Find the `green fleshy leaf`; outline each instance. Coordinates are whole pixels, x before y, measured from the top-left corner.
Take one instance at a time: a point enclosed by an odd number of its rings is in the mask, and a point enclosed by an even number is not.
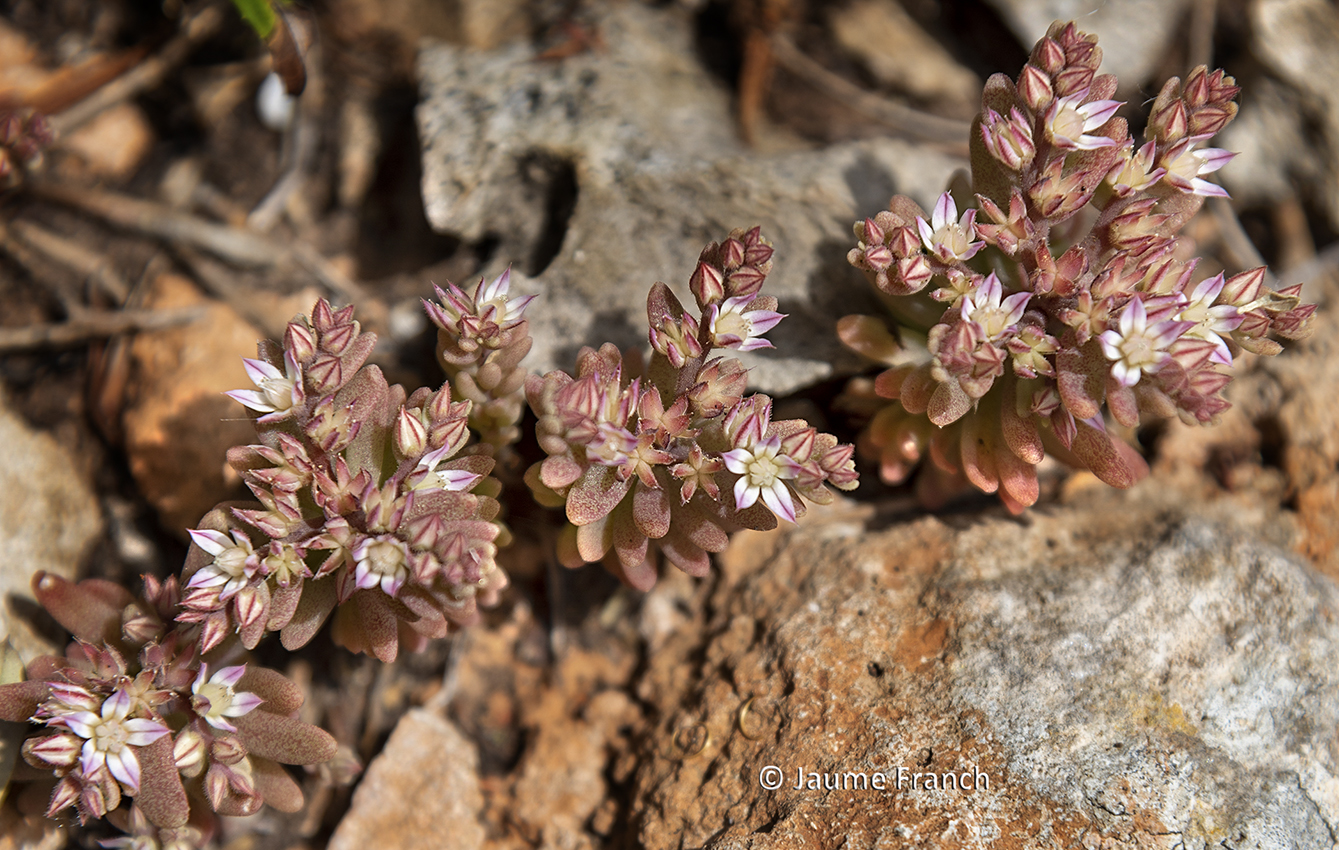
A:
[[[269,0],[232,0],[240,15],[252,28],[262,41],[267,40],[273,31],[277,22],[275,13]]]

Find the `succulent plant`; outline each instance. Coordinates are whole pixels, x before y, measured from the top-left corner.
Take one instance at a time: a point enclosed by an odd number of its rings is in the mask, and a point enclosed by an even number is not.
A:
[[[520,365],[532,346],[527,322],[521,313],[536,296],[509,299],[510,269],[491,281],[480,279],[472,295],[449,283],[446,290],[434,286],[439,302],[424,301],[425,310],[438,329],[438,360],[449,377],[456,397],[470,402],[469,424],[479,435],[481,444],[492,447],[498,457],[508,457],[509,447],[521,437],[518,424],[524,409],[524,382],[528,372]]]
[[[32,585],[39,601],[75,638],[65,656],[40,656],[27,666],[28,680],[0,686],[0,719],[31,724],[22,748],[28,779],[55,778],[46,815],[52,818],[73,807],[82,822],[113,815],[141,834],[165,845],[196,846],[213,828],[207,813],[249,815],[265,804],[294,812],[303,805],[303,793],[281,764],[311,765],[329,761],[337,752],[331,735],[295,717],[304,697],[297,686],[277,672],[251,664],[223,666],[206,662],[199,650],[199,627],[172,622],[181,597],[175,577],[162,582],[148,578],[143,596],[137,598],[118,584],[95,578],[76,583],[39,572]]]
[[[1203,145],[1236,115],[1234,79],[1202,67],[1166,84],[1154,102],[1142,146],[1136,146],[1114,100],[1115,77],[1096,74],[1102,56],[1094,37],[1058,23],[1038,42],[1017,81],[997,74],[986,83],[982,111],[973,124],[971,192],[944,193],[930,215],[903,195],[893,198],[888,209],[854,225],[858,243],[848,256],[887,298],[890,317],[850,316],[838,325],[846,345],[891,367],[872,381],[852,383],[852,398],[887,400],[861,437],[862,452],[878,456],[883,479],[900,483],[927,453],[933,462],[916,483],[926,502],[941,502],[966,480],[1018,513],[1038,499],[1037,465],[1048,451],[1118,487],[1129,487],[1148,471],[1139,454],[1109,429],[1106,416],[1129,429],[1152,417],[1178,416],[1187,423],[1211,423],[1229,405],[1221,393],[1232,377],[1226,369],[1242,351],[1276,355],[1282,348],[1271,336],[1294,340],[1307,334],[1315,307],[1299,303],[1300,285],[1275,292],[1265,287],[1263,267],[1228,277],[1199,275],[1177,233],[1209,197],[1227,194],[1209,179],[1233,154]],[[960,202],[975,205],[958,216]]]
[[[256,388],[229,394],[253,411],[260,443],[231,450],[228,458],[260,503],[216,508],[191,535],[194,543],[185,566],[181,621],[201,624],[202,651],[210,651],[235,631],[249,649],[268,631],[279,631],[285,648],[304,646],[334,611],[333,639],[349,649],[392,661],[402,641],[414,649],[475,618],[477,603],[492,601],[508,581],[495,561],[499,507],[489,454],[468,449],[470,402],[453,402],[449,385],[407,394],[400,386],[388,386],[378,367],[364,365],[376,337],[360,331],[351,306],[335,311],[324,301],[288,325],[283,346],[262,342],[258,359],[245,361]]]
[[[656,583],[659,555],[691,575],[705,575],[710,565],[709,553],[722,551],[732,530],[775,528],[778,518],[791,522],[804,512],[804,500],[822,504],[833,500],[828,484],[848,491],[857,485],[852,448],[798,420],[771,421],[772,399],[760,394],[744,397],[748,373],[737,359],[710,356],[717,349],[753,350],[772,346],[762,336],[783,318],[773,298],[759,294],[772,265],[773,248],[756,229],[735,231],[723,242],[706,246],[689,283],[698,311],[690,313],[664,283],[654,284],[647,299],[652,355],[644,370],[637,355],[625,355],[612,345],[580,351],[575,376],[559,371],[527,379],[525,393],[538,419],[538,441],[549,457],[527,470],[526,479],[540,504],[565,508],[567,522],[559,544],[559,558],[568,566],[600,561],[630,585],[644,590]]]

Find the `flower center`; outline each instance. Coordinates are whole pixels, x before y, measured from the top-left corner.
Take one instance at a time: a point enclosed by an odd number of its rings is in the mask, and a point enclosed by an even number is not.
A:
[[[293,404],[293,395],[294,383],[291,379],[274,377],[262,379],[259,386],[268,403],[278,411],[290,410]]]
[[[779,476],[780,470],[773,457],[765,454],[754,458],[747,466],[747,473],[750,483],[764,488],[771,487]]]
[[[982,327],[988,340],[995,341],[1004,333],[1008,326],[1008,314],[1000,308],[988,306],[982,306],[971,312],[970,319]]]
[[[374,573],[387,576],[395,576],[403,567],[405,562],[404,555],[400,548],[392,542],[386,541],[375,541],[369,545],[365,559],[369,570]]]
[[[128,732],[117,722],[102,722],[93,727],[91,740],[96,750],[107,753],[118,753],[126,744],[128,737]]]
[[[242,547],[229,547],[214,557],[214,565],[219,571],[234,579],[243,577],[245,573],[248,554]]]
[[[1076,109],[1070,106],[1064,106],[1058,110],[1051,123],[1051,129],[1054,136],[1061,137],[1071,140],[1077,140],[1083,133],[1086,120],[1085,116]]]
[[[209,702],[208,717],[218,718],[223,717],[226,711],[231,707],[235,694],[233,688],[215,682],[208,682],[200,686],[196,696]]]
[[[1157,363],[1160,358],[1160,353],[1155,349],[1147,338],[1143,336],[1133,336],[1122,341],[1120,349],[1127,365],[1133,368],[1140,368]]]
[[[715,334],[721,337],[732,336],[747,340],[752,334],[752,323],[744,317],[742,313],[731,311],[726,311],[717,318],[713,328]]]

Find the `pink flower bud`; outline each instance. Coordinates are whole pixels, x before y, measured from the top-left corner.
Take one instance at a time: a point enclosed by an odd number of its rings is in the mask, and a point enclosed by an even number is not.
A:
[[[338,357],[328,354],[321,354],[316,356],[306,368],[306,375],[309,386],[318,394],[323,394],[331,392],[343,384],[343,374],[342,363]]]
[[[1034,65],[1028,64],[1024,68],[1019,78],[1017,86],[1018,93],[1022,100],[1033,113],[1038,113],[1047,107],[1055,98],[1055,93],[1048,75]]]
[[[423,454],[427,447],[428,434],[424,424],[416,413],[401,406],[398,414],[395,432],[396,447],[402,457],[413,458]]]
[[[316,341],[311,329],[302,321],[292,321],[287,327],[285,334],[285,349],[290,352],[297,363],[306,364],[316,352]]]
[[[719,301],[725,297],[724,276],[718,268],[705,262],[699,262],[698,266],[690,280],[690,290],[700,308]]]

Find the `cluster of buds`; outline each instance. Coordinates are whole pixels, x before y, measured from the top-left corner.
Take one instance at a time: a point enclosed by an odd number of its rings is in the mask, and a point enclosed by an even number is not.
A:
[[[338,311],[322,300],[311,313],[289,323],[282,346],[263,341],[258,359],[244,361],[257,389],[229,393],[253,412],[260,443],[230,450],[229,460],[261,504],[217,507],[191,535],[194,542],[185,564],[181,622],[200,624],[202,651],[208,652],[236,632],[246,648],[254,648],[265,633],[277,630],[286,649],[305,645],[334,611],[333,639],[351,650],[393,661],[402,642],[413,650],[476,618],[478,603],[490,604],[507,582],[495,559],[499,527],[490,456],[466,450],[470,402],[453,402],[449,384],[434,392],[423,387],[407,398],[401,386],[388,386],[379,368],[363,365],[376,339],[360,331],[349,306]]]
[[[437,357],[450,380],[457,398],[471,402],[469,425],[480,437],[481,443],[501,454],[520,437],[518,425],[524,406],[523,386],[527,373],[520,365],[532,346],[527,320],[522,317],[523,310],[536,296],[509,299],[510,269],[491,281],[480,280],[471,296],[450,282],[445,290],[434,286],[440,304],[424,300],[425,311],[438,329]]]
[[[955,198],[945,192],[929,216],[907,197],[895,197],[887,210],[854,226],[859,245],[847,256],[889,299],[899,339],[872,317],[847,317],[838,327],[845,343],[893,367],[852,391],[895,401],[877,413],[861,440],[863,449],[880,457],[883,479],[899,483],[928,451],[936,470],[917,481],[926,500],[940,500],[963,478],[1019,512],[1038,498],[1036,467],[1048,448],[1114,486],[1129,487],[1148,470],[1135,451],[1107,431],[1105,414],[1131,429],[1146,416],[1177,416],[1190,423],[1210,423],[1229,405],[1220,393],[1231,378],[1226,369],[1243,350],[1272,355],[1282,348],[1272,337],[1296,339],[1307,334],[1314,306],[1300,304],[1300,285],[1276,292],[1265,288],[1263,267],[1231,276],[1196,276],[1196,259],[1186,260],[1177,233],[1208,197],[1227,194],[1205,177],[1223,166],[1233,154],[1203,144],[1235,117],[1237,86],[1222,72],[1196,68],[1185,81],[1170,80],[1154,103],[1144,145],[1136,147],[1114,100],[1116,78],[1096,73],[1102,55],[1095,38],[1057,23],[1037,45],[1017,81],[997,74],[987,82],[972,139],[972,185],[976,207],[959,216]]]
[[[657,581],[657,552],[690,575],[705,575],[710,565],[708,553],[722,551],[732,530],[775,528],[778,518],[792,522],[804,511],[804,499],[821,505],[833,499],[827,483],[846,491],[857,486],[852,447],[799,421],[771,421],[771,400],[763,395],[744,396],[748,373],[736,358],[710,357],[715,349],[753,350],[772,346],[763,336],[783,318],[773,298],[759,294],[772,264],[773,249],[755,229],[734,231],[723,243],[706,246],[689,283],[698,310],[690,313],[664,283],[654,284],[647,299],[652,356],[644,371],[612,345],[580,352],[575,377],[559,371],[527,379],[526,394],[538,420],[538,440],[548,457],[528,470],[525,479],[542,505],[565,508],[568,522],[558,548],[561,561],[568,566],[600,561],[630,585],[645,590]]]
[[[21,182],[24,172],[40,163],[43,151],[53,142],[53,135],[45,117],[39,113],[28,111],[0,110],[0,189],[11,188]]]
[[[75,638],[65,657],[42,656],[27,665],[28,680],[0,686],[0,720],[31,723],[21,749],[25,763],[12,778],[54,785],[45,814],[51,818],[72,807],[82,822],[108,817],[144,841],[152,838],[153,846],[199,847],[215,827],[211,812],[231,816],[253,814],[266,803],[283,811],[297,811],[303,804],[302,790],[281,764],[313,765],[329,761],[337,754],[333,737],[295,717],[303,699],[300,688],[277,672],[253,665],[220,666],[206,662],[198,649],[199,627],[172,622],[180,601],[178,582],[147,579],[142,599],[110,581],[91,579],[77,584],[39,572],[33,583],[38,600]]]

